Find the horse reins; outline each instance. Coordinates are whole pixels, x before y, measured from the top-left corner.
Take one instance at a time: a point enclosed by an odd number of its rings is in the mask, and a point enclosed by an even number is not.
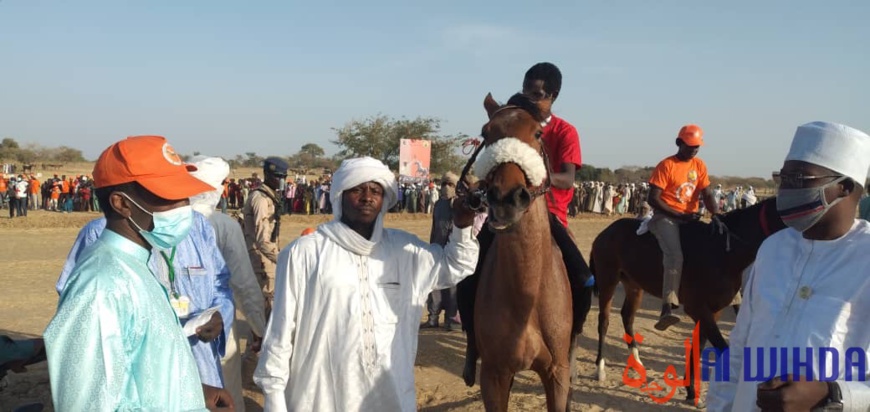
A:
[[[767,203],[763,203],[761,209],[759,218],[761,227],[765,238],[769,237],[771,234],[768,221],[767,222],[766,211]]]

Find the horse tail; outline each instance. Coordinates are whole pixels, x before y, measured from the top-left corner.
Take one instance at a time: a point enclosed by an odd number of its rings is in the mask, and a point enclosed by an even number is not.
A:
[[[594,258],[592,254],[590,252],[589,268],[593,278],[596,272],[594,262]],[[599,297],[599,290],[597,282],[597,278],[593,283],[592,288],[593,293],[595,297]]]

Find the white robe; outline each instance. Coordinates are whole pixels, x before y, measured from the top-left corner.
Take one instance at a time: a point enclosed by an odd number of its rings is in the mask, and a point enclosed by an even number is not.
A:
[[[274,305],[254,379],[265,394],[265,411],[416,411],[414,370],[419,324],[428,293],[451,287],[472,273],[476,265],[479,247],[470,227],[463,229],[454,228],[445,247],[427,243],[404,231],[387,229],[368,257],[355,254],[341,247],[320,231],[298,239],[282,250],[278,257]]]
[[[614,190],[611,186],[607,186],[604,190],[603,199],[603,206],[604,212],[610,214],[613,210],[613,204]]]
[[[829,241],[816,241],[804,239],[799,232],[788,228],[773,235],[762,244],[748,279],[736,325],[730,336],[730,382],[711,382],[707,400],[708,412],[737,411],[756,411],[756,387],[761,382],[744,381],[744,348],[751,348],[752,359],[747,364],[751,376],[757,376],[758,358],[755,348],[764,348],[764,374],[778,376],[781,370],[770,373],[770,348],[788,348],[787,373],[792,373],[792,348],[800,348],[801,360],[806,361],[806,348],[813,348],[813,379],[820,380],[819,347],[835,348],[839,355],[837,381],[841,389],[846,411],[867,411],[870,404],[870,387],[867,382],[856,381],[857,368],[853,368],[853,381],[845,381],[845,354],[847,348],[859,348],[866,357],[870,350],[870,324],[866,321],[870,309],[870,277],[867,272],[870,261],[870,221],[856,220],[850,232],[838,239]],[[830,356],[826,363],[827,374],[832,374],[833,367]],[[806,375],[803,366],[797,374]]]
[[[598,185],[594,190],[594,194],[593,213],[602,213],[603,193],[603,189]]]

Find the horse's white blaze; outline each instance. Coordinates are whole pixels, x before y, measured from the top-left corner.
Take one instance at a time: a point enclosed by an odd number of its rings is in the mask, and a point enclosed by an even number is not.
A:
[[[492,144],[485,147],[480,155],[476,160],[474,164],[474,173],[477,177],[482,179],[486,177],[494,168],[503,163],[515,163],[522,169],[528,179],[534,186],[543,183],[547,176],[547,171],[542,157],[539,152],[526,143],[514,137],[507,137],[499,140]]]
[[[605,360],[601,359],[597,366],[598,380],[601,381],[606,381]]]
[[[632,355],[640,366],[644,366],[643,365],[640,359],[638,350],[635,346],[635,348],[631,348],[631,351]]]

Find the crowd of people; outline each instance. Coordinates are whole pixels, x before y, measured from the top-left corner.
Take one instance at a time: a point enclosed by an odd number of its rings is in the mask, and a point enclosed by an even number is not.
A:
[[[55,410],[243,410],[236,310],[241,310],[250,325],[251,350],[260,356],[253,380],[264,391],[266,411],[305,410],[416,410],[414,369],[420,320],[428,302],[429,324],[445,309],[448,328],[455,321],[474,334],[455,314],[455,287],[473,274],[496,234],[457,185],[474,185],[450,173],[428,185],[402,184],[382,161],[367,157],[345,159],[333,175],[308,183],[302,178],[289,180],[287,161],[273,156],[263,162],[263,179],[228,180],[229,165],[220,158],[200,156],[184,163],[163,136],[135,136],[114,143],[98,158],[92,176],[50,183],[66,191],[65,202],[89,188],[103,215],[80,230],[56,286],[60,297],[56,312],[43,335]],[[787,227],[764,241],[746,282],[744,302],[732,335],[731,378],[710,385],[710,411],[799,410],[838,405],[843,410],[860,410],[870,404],[870,388],[864,380],[846,381],[843,370],[829,381],[812,380],[787,366],[762,386],[743,379],[742,349],[772,347],[834,348],[843,366],[847,346],[870,352],[870,330],[858,315],[870,309],[870,278],[861,275],[868,263],[862,249],[870,244],[870,223],[854,219],[870,166],[870,135],[835,123],[817,122],[799,126],[780,174],[776,211]],[[583,212],[643,215],[661,248],[664,268],[662,310],[656,329],[664,330],[676,323],[682,259],[679,226],[697,220],[703,203],[716,223],[724,210],[752,205],[752,187],[739,196],[711,187],[706,164],[697,155],[705,139],[699,125],[683,125],[674,142],[678,151],[659,162],[648,182],[608,185],[601,182],[573,182],[581,163],[579,133],[568,121],[546,112],[538,134],[550,160],[548,205],[553,235],[571,277],[577,269],[569,262],[583,260],[567,229],[569,215]],[[521,96],[549,109],[560,93],[562,77],[555,65],[540,62],[526,72]],[[283,247],[277,243],[282,215],[288,213],[331,213],[334,218]],[[403,230],[383,228],[388,211],[433,212],[432,236],[428,243]],[[808,360],[804,365],[810,378],[826,367]],[[241,208],[242,222],[220,213],[229,207]],[[22,175],[6,183],[27,188],[31,179]],[[865,368],[854,365],[848,372],[866,375]],[[765,368],[750,362],[744,367]]]
[[[27,217],[27,210],[42,210],[62,212],[83,211],[100,211],[98,203],[93,196],[93,181],[86,175],[79,175],[74,177],[60,176],[56,175],[41,182],[35,174],[26,175],[20,174],[7,177],[0,175],[0,208],[8,208],[10,218],[16,217]]]
[[[303,215],[332,214],[333,210],[330,195],[332,179],[330,174],[324,174],[320,179],[308,181],[307,176],[298,176],[283,181],[276,190],[281,200],[280,209],[282,214],[287,215],[299,214]],[[431,214],[435,203],[439,198],[439,189],[437,180],[416,183],[406,182],[399,185],[398,196],[398,202],[388,211],[392,213],[424,213]],[[238,180],[231,178],[222,183],[225,188],[221,198],[220,207],[224,213],[228,209],[241,209],[249,193],[261,185],[262,181],[255,172],[251,178]]]
[[[575,191],[569,207],[569,217],[575,217],[581,213],[592,213],[610,216],[614,215],[621,216],[627,215],[643,218],[653,211],[647,202],[647,197],[649,193],[649,183],[644,181],[633,183],[622,183],[618,184],[596,181],[575,182]],[[713,190],[713,196],[722,212],[727,212],[748,207],[758,203],[761,199],[756,195],[755,190],[751,185],[746,188],[738,185],[729,190],[723,190],[721,184],[717,184]],[[699,213],[705,213],[707,209],[702,198],[699,207]],[[611,199],[607,203],[605,199]]]

